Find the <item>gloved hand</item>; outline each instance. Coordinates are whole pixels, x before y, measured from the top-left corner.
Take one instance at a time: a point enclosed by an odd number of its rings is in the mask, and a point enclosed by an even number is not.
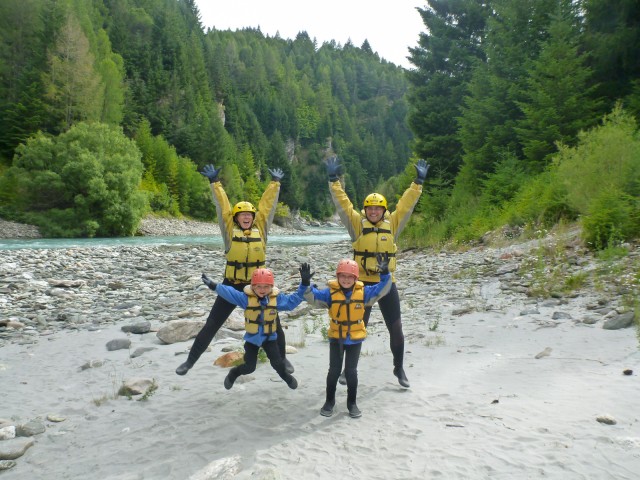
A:
[[[280,182],[285,175],[282,169],[276,168],[272,169],[268,169],[269,173],[271,174],[272,178],[273,181]]]
[[[327,174],[329,177],[329,181],[333,182],[338,180],[340,175],[342,175],[342,166],[339,162],[338,158],[334,156],[327,159],[326,164]]]
[[[201,173],[201,174],[209,179],[210,183],[213,183],[219,181],[219,180],[218,176],[221,170],[221,167],[216,169],[213,165],[209,164],[211,165],[206,165]]]
[[[381,274],[388,274],[390,273],[389,268],[389,256],[386,252],[383,254],[380,253],[376,255],[378,272]]]
[[[203,273],[201,278],[202,278],[203,283],[209,287],[210,289],[215,291],[217,284],[217,283],[213,281],[209,278],[207,276],[205,273]]]
[[[421,158],[415,166],[416,172],[416,178],[414,179],[414,183],[422,185],[427,175],[430,165],[426,163],[426,161]]]
[[[316,272],[311,272],[311,269],[310,264],[306,263],[302,263],[299,270],[300,271],[301,279],[301,284],[304,286],[310,286],[310,282],[312,277],[315,273]]]

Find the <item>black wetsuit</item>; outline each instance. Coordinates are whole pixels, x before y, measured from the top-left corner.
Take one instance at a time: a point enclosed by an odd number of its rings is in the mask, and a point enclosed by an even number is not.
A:
[[[403,367],[404,345],[404,338],[401,319],[400,301],[398,291],[394,281],[389,292],[378,300],[378,304],[390,336],[390,348],[392,352],[394,367]],[[366,327],[368,324],[372,307],[365,307],[365,311],[363,319]],[[362,282],[366,285],[375,285],[375,282]]]

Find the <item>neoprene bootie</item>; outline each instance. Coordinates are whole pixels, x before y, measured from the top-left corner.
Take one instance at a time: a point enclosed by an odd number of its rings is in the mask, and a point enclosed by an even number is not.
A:
[[[358,418],[362,416],[362,414],[360,410],[357,406],[355,402],[347,405],[350,417],[354,418]]]
[[[334,403],[327,401],[323,406],[320,411],[321,416],[330,417],[334,414],[333,413]]]
[[[394,374],[398,379],[399,384],[405,388],[409,388],[410,386],[409,382],[404,371],[402,367],[395,367],[393,372]]]
[[[187,361],[178,366],[176,370],[176,374],[180,375],[184,375],[193,367],[194,363],[193,363],[188,360]]]

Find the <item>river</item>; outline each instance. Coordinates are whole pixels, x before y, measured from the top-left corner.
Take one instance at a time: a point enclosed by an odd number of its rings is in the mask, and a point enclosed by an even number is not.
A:
[[[33,249],[54,249],[125,246],[177,245],[210,245],[219,246],[223,245],[222,237],[218,235],[208,235],[204,236],[148,236],[105,238],[48,238],[26,239],[0,239],[0,250]],[[349,236],[343,228],[322,228],[314,232],[312,228],[303,234],[269,235],[269,246],[296,246],[328,244],[349,240]]]

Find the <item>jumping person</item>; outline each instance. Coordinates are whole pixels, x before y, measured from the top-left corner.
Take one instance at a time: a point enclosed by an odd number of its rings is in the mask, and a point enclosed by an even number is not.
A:
[[[404,337],[402,329],[400,302],[398,292],[393,275],[396,265],[397,239],[408,221],[422,192],[422,186],[430,166],[423,160],[419,160],[416,165],[416,177],[401,197],[394,212],[388,212],[386,197],[378,193],[372,193],[365,198],[362,212],[355,210],[342,186],[339,177],[342,173],[342,166],[336,157],[331,157],[326,163],[331,195],[340,218],[349,233],[352,242],[354,258],[359,268],[359,279],[366,285],[376,284],[381,279],[376,264],[376,254],[385,253],[389,255],[389,269],[392,275],[392,284],[388,294],[379,299],[378,303],[390,336],[390,346],[393,357],[394,373],[400,385],[408,389],[410,385],[404,370]],[[368,323],[372,306],[367,306],[364,316],[365,327]]]
[[[330,321],[328,335],[330,347],[329,368],[326,380],[326,400],[319,414],[328,417],[332,415],[335,404],[336,388],[344,360],[347,389],[347,408],[351,417],[356,419],[362,415],[356,403],[358,380],[357,368],[362,344],[367,334],[364,319],[365,309],[371,306],[388,292],[391,286],[389,270],[389,256],[378,255],[377,268],[381,281],[369,287],[358,281],[359,268],[355,260],[345,259],[339,261],[336,270],[336,279],[328,281],[328,288],[322,290],[312,287],[305,293],[305,300],[329,310]]]
[[[244,201],[235,204],[232,209],[225,191],[219,179],[220,168],[216,168],[212,165],[206,165],[201,173],[209,179],[218,220],[225,247],[226,263],[224,283],[240,292],[250,283],[254,269],[265,266],[267,236],[276,210],[280,188],[280,182],[285,174],[279,169],[269,169],[272,179],[263,194],[256,209],[251,203]],[[177,375],[185,375],[194,365],[210,344],[214,337],[236,306],[219,295],[215,301],[205,324],[196,337],[185,362],[176,368]],[[294,368],[286,358],[286,342],[283,330],[278,319],[277,324],[277,339],[279,351],[288,373],[293,373]]]
[[[216,283],[210,279],[203,272],[202,280],[207,286],[228,302],[245,310],[244,364],[231,368],[224,381],[225,389],[231,389],[238,376],[250,374],[256,370],[258,352],[261,346],[266,354],[273,368],[291,389],[296,389],[298,384],[296,379],[287,371],[280,355],[277,343],[277,335],[278,311],[289,311],[295,309],[304,299],[303,295],[309,285],[310,276],[303,273],[311,270],[310,266],[305,263],[299,268],[303,279],[296,292],[289,295],[280,293],[274,284],[274,276],[271,270],[264,268],[256,268],[252,273],[250,284],[244,287],[242,292],[231,286]]]

